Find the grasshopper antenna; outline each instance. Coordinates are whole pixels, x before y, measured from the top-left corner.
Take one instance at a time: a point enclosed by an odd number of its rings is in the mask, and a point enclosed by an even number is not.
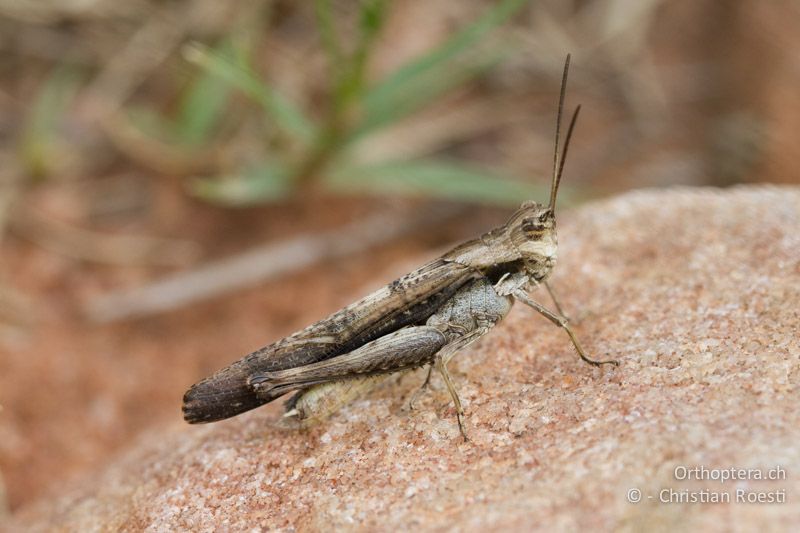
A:
[[[564,144],[563,151],[559,157],[559,145],[561,125],[569,67],[571,56],[569,53],[566,58],[562,78],[557,116],[554,152],[554,162],[549,209],[554,211],[559,186],[569,145],[574,128],[581,106],[577,105],[570,122]]]

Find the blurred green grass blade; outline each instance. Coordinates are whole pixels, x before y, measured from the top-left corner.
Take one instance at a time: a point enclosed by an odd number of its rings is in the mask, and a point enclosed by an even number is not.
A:
[[[158,111],[149,107],[134,105],[129,105],[126,110],[126,116],[133,127],[144,134],[165,143],[176,143],[175,124]]]
[[[352,168],[340,168],[332,171],[325,181],[326,185],[332,189],[345,192],[366,192],[388,194],[410,195],[505,206],[515,206],[526,200],[546,201],[549,193],[549,185],[537,184],[504,178],[467,165],[445,160],[416,160],[418,161],[389,162]],[[562,185],[559,195],[559,203],[568,204],[573,192],[569,187]]]
[[[231,84],[226,80],[204,68],[198,78],[191,84],[181,100],[176,118],[174,128],[176,137],[185,143],[196,145],[203,143],[213,136],[213,129],[218,125],[227,105],[230,95]],[[220,57],[233,63],[234,59],[231,43],[227,42],[217,48],[215,52]]]
[[[68,66],[61,66],[44,83],[35,98],[26,117],[20,142],[20,154],[26,170],[31,175],[41,177],[47,175],[53,162],[50,157],[55,144],[59,141],[59,125],[64,119],[69,106],[74,100],[80,85],[80,78],[76,70]]]
[[[488,32],[505,22],[529,0],[504,0],[490,9],[470,26],[458,32],[439,46],[421,57],[412,61],[401,67],[366,93],[364,102],[365,110],[367,116],[392,105],[418,78],[443,67],[469,48],[480,41]]]
[[[370,0],[362,3],[359,23],[363,34],[368,36],[368,40],[377,33],[383,25],[385,20],[387,0]]]
[[[293,188],[290,174],[284,166],[271,160],[251,166],[238,175],[209,178],[197,178],[190,183],[189,187],[192,194],[212,203],[222,205],[234,207],[241,207],[283,200],[291,195]]]
[[[354,51],[339,67],[339,78],[336,82],[333,105],[338,114],[345,111],[351,103],[360,100],[364,92],[366,68],[369,57],[374,48],[374,43],[385,21],[387,0],[365,0],[360,4],[359,21],[359,34]]]
[[[261,105],[267,114],[279,128],[297,140],[307,143],[313,139],[315,129],[313,122],[306,117],[300,109],[293,104],[265,81],[259,79],[241,60],[234,62],[217,52],[197,43],[185,47],[185,56],[187,60],[198,65],[236,87]]]
[[[391,104],[376,108],[366,114],[363,120],[348,137],[347,142],[354,142],[378,129],[385,127],[413,113],[455,88],[462,85],[490,69],[500,61],[499,53],[485,58],[478,59],[467,65],[463,66],[457,65],[448,67],[447,72],[443,73],[433,73],[409,81],[406,88]]]
[[[326,50],[332,71],[337,71],[341,66],[343,62],[343,56],[342,47],[334,24],[331,0],[315,0],[315,13],[324,48]]]

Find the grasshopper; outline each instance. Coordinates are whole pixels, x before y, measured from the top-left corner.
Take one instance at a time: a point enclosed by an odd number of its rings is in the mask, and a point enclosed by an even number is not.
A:
[[[429,365],[427,377],[419,393],[427,387],[434,367],[441,375],[453,401],[461,435],[467,439],[462,404],[447,368],[448,361],[460,350],[485,334],[508,314],[516,299],[528,305],[566,332],[581,359],[592,365],[619,364],[613,360],[595,360],[587,356],[571,328],[548,281],[557,259],[557,243],[555,209],[557,196],[569,144],[580,110],[577,105],[568,127],[562,153],[559,155],[559,141],[570,55],[564,65],[556,125],[554,161],[549,203],[545,206],[528,200],[511,216],[507,223],[459,246],[369,295],[296,333],[258,350],[192,386],[183,397],[183,415],[188,423],[207,423],[229,418],[272,401],[288,392],[299,391],[287,404],[287,414],[301,418],[322,416],[389,374]],[[552,312],[527,294],[541,285],[545,286],[557,310]]]

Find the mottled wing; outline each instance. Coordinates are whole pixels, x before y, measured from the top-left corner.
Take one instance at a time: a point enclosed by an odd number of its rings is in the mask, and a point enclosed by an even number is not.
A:
[[[257,373],[272,372],[306,365],[348,353],[371,341],[409,325],[421,324],[458,290],[466,282],[480,274],[467,266],[440,258],[429,263],[348,306],[298,332],[256,351],[191,387],[184,396],[183,417],[190,423],[212,422],[233,416],[259,406],[270,401],[256,396],[249,382],[250,377]]]

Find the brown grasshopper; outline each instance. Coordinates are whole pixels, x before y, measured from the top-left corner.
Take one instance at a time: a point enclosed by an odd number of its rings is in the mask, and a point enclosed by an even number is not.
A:
[[[567,131],[563,151],[559,156],[559,140],[570,56],[568,54],[564,68],[557,117],[553,171],[549,203],[524,202],[505,224],[458,246],[445,254],[309,327],[254,352],[192,386],[184,395],[183,414],[188,423],[207,423],[231,417],[272,401],[288,392],[299,391],[287,405],[287,414],[302,418],[324,414],[316,411],[331,410],[357,393],[360,386],[376,382],[379,376],[429,365],[429,371],[422,390],[428,385],[434,366],[441,375],[454,403],[461,434],[466,438],[461,401],[446,366],[454,354],[486,333],[507,315],[515,300],[520,300],[566,331],[581,358],[592,365],[619,364],[613,360],[597,361],[587,356],[570,327],[547,280],[556,262],[557,252],[555,205],[569,143],[580,109],[575,109]],[[531,298],[527,292],[544,284],[558,311],[553,312]]]

